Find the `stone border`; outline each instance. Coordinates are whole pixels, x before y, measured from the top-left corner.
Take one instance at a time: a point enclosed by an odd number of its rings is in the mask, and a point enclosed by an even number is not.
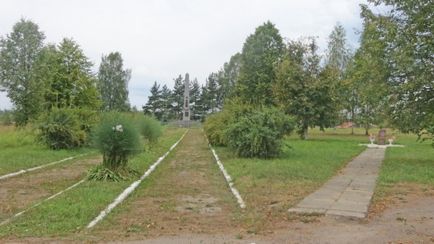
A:
[[[59,192],[41,201],[22,211],[4,220],[5,221],[0,222],[0,226],[2,226],[10,222],[14,219],[33,209],[37,207],[43,203],[52,199],[64,193],[65,192],[70,190],[85,182],[86,180],[87,179],[83,179],[78,182]]]
[[[85,153],[83,154],[79,154],[79,155],[66,158],[57,161],[42,165],[27,169],[22,170],[4,175],[0,176],[0,180],[1,180],[16,176],[33,171],[41,169],[57,164],[70,160],[83,156],[87,155],[89,153]]]
[[[134,182],[128,187],[111,203],[103,210],[100,213],[100,214],[89,223],[86,228],[89,229],[93,227],[107,216],[115,207],[121,203],[138,187],[141,182],[153,172],[156,168],[169,154],[179,143],[184,137],[187,134],[188,130],[187,130],[176,143],[171,146],[169,150],[154,163],[148,169],[140,178],[140,179]]]
[[[243,200],[239,192],[234,186],[234,184],[231,177],[227,172],[219,158],[217,154],[209,142],[208,138],[206,138],[209,147],[212,152],[217,164],[218,164],[220,170],[223,174],[226,181],[232,193],[235,197],[237,200],[239,207],[242,209],[246,208],[245,202]]]
[[[365,146],[369,148],[375,148],[384,149],[390,147],[405,147],[404,145],[394,144],[387,144],[383,145],[373,144],[359,144],[359,146]]]

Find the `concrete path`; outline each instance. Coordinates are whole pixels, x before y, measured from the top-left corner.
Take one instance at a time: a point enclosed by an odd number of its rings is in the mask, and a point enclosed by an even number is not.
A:
[[[368,209],[374,190],[380,166],[385,154],[385,148],[368,148],[358,156],[351,161],[340,173],[327,182],[319,189],[305,198],[293,208],[289,209],[290,212],[311,213],[319,213],[329,215],[334,215],[359,218],[366,217]]]

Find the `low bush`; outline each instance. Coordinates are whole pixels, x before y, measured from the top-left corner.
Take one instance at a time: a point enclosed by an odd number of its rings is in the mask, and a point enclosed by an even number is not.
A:
[[[221,146],[225,146],[228,144],[225,132],[228,126],[236,121],[238,117],[248,113],[254,109],[250,106],[233,100],[227,102],[224,106],[223,110],[217,113],[207,116],[204,123],[203,127],[209,141],[213,145]]]
[[[70,148],[79,147],[83,145],[87,140],[87,134],[85,130],[83,130],[79,115],[78,110],[72,109],[62,109],[54,108],[48,113],[43,114],[38,120],[37,124],[39,131],[38,135],[38,139],[53,149],[66,149]]]
[[[103,167],[115,172],[120,172],[125,171],[129,157],[141,151],[142,147],[139,132],[132,120],[126,116],[119,113],[106,113],[103,117],[99,125],[95,129],[93,133],[93,139],[94,145],[103,155]]]
[[[140,132],[145,139],[152,144],[155,144],[158,140],[161,135],[162,135],[163,129],[159,121],[153,117],[147,116],[146,115],[138,118],[136,124],[137,122],[138,126]]]
[[[254,110],[249,113],[239,117],[235,123],[229,125],[225,132],[228,144],[229,147],[233,149],[238,156],[245,157],[249,157],[270,158],[278,156],[281,153],[283,144],[283,137],[294,129],[294,124],[291,118],[278,110],[273,108],[269,109]]]

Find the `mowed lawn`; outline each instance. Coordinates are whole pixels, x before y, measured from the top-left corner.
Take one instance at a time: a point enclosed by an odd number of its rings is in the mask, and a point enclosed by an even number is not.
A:
[[[400,142],[406,147],[402,148],[387,148],[386,155],[382,165],[374,198],[374,203],[379,203],[389,197],[400,197],[400,195],[410,193],[424,195],[425,192],[433,192],[434,188],[434,147],[431,145],[432,141],[417,141],[417,136],[413,135],[400,135]]]
[[[60,160],[68,157],[75,156],[80,154],[92,152],[90,149],[66,150],[51,150],[45,146],[37,142],[34,131],[30,128],[16,128],[13,126],[0,126],[0,175],[2,175],[20,170],[29,168]]]
[[[83,230],[90,221],[94,218],[126,188],[136,179],[130,179],[132,180],[119,182],[98,182],[94,181],[86,182],[70,191],[54,199],[47,202],[19,217],[8,224],[0,227],[0,240],[9,236],[19,237],[58,236],[63,236]],[[128,165],[142,173],[177,141],[185,131],[185,129],[173,128],[165,128],[164,132],[158,143],[145,151],[135,156],[130,161]]]
[[[360,143],[368,143],[369,140],[362,129],[355,129],[355,134],[351,135],[351,129],[328,129],[324,132],[314,129],[309,131],[309,139],[304,141],[293,135],[285,140],[290,147],[286,148],[282,156],[276,159],[267,160],[261,159],[245,159],[236,157],[228,148],[220,147],[215,148],[245,201],[247,206],[247,211],[236,216],[254,232],[259,232],[263,231],[279,222],[294,218],[291,214],[287,213],[288,208],[294,205],[306,196],[317,189],[340,170],[353,158],[365,149]],[[378,181],[380,186],[384,186],[404,182],[409,182],[434,185],[434,149],[428,142],[422,143],[417,141],[417,136],[404,134],[388,129],[387,133],[396,137],[396,143],[405,145],[405,148],[387,148],[386,157]],[[378,129],[372,129],[369,133],[378,134]],[[382,187],[378,187],[376,191],[382,191]]]

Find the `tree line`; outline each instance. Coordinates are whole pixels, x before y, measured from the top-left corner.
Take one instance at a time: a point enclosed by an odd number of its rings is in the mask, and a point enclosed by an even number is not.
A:
[[[14,25],[11,33],[0,39],[0,89],[6,92],[13,105],[15,125],[22,126],[37,119],[40,115],[50,111],[55,108],[82,109],[97,111],[108,111],[112,110],[127,111],[131,108],[128,101],[128,91],[127,86],[130,79],[131,71],[123,67],[123,60],[120,52],[113,52],[107,55],[103,55],[97,74],[92,73],[93,65],[86,56],[77,42],[70,38],[64,38],[59,44],[44,43],[45,35],[39,28],[37,24],[29,20],[22,19]]]
[[[327,49],[324,56],[319,55],[315,37],[306,37],[285,42],[274,24],[267,22],[260,26],[246,39],[241,52],[234,55],[218,72],[210,74],[203,87],[193,83],[191,105],[195,111],[195,119],[202,119],[209,114],[222,110],[225,104],[235,100],[258,107],[276,107],[295,118],[297,131],[302,138],[307,138],[307,128],[317,126],[323,128],[332,127],[346,121],[362,126],[367,134],[373,125],[395,127],[404,132],[413,132],[422,135],[432,135],[434,131],[434,63],[431,56],[434,52],[432,27],[433,23],[432,5],[427,1],[370,0],[371,5],[361,5],[360,15],[363,21],[358,48],[354,50],[349,47],[344,27],[338,23],[329,35]],[[179,103],[167,103],[154,101],[176,101],[177,94],[179,76],[172,91],[165,86],[160,90],[155,82],[148,104],[144,107],[147,112],[156,114],[158,118],[167,118],[164,111],[171,111],[169,118],[179,118],[177,110],[170,107]],[[390,11],[383,14],[375,14],[371,8],[382,4],[388,6]]]
[[[223,67],[217,72],[213,72],[207,77],[204,85],[200,85],[196,77],[190,84],[190,101],[191,119],[196,120],[204,120],[207,115],[221,110],[226,99],[233,96],[233,91],[239,71],[240,58],[240,54],[238,53],[231,57],[229,62],[225,63]],[[143,107],[144,113],[153,115],[160,120],[165,121],[181,119],[182,115],[185,77],[189,76],[188,72],[184,77],[181,75],[173,79],[175,86],[171,89],[165,85],[162,86],[155,81],[151,88],[147,103]]]

